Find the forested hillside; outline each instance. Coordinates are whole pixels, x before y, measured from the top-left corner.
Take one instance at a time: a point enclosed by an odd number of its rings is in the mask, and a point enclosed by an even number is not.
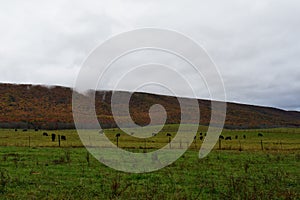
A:
[[[32,128],[55,129],[65,129],[74,128],[72,109],[72,89],[64,87],[55,86],[51,87],[31,85],[0,84],[0,127],[5,128]],[[300,113],[272,108],[247,105],[228,103],[227,108],[227,113],[225,127],[230,128],[256,128],[279,127],[300,127]],[[164,106],[168,114],[167,123],[173,124],[180,123],[180,109],[178,101],[175,97],[166,96],[142,93],[134,93],[130,102],[130,112],[133,119],[138,125],[145,125],[149,123],[150,119],[148,113],[150,107],[155,104],[160,104]],[[99,121],[105,127],[116,127],[115,123],[111,113],[110,102],[112,92],[107,91],[98,91],[96,97],[96,110]],[[208,125],[210,118],[210,101],[204,100],[198,100],[201,113],[201,117],[200,124]]]

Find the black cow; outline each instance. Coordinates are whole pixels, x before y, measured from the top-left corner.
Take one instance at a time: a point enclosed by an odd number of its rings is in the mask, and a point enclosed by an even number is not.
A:
[[[27,129],[24,129],[21,131],[26,132],[27,132]]]
[[[246,139],[246,135],[243,135],[243,138]]]
[[[224,136],[220,135],[219,138],[220,139],[224,139]]]
[[[35,128],[36,133],[39,129],[37,128]]]
[[[201,137],[198,139],[203,140],[203,136],[199,136]]]
[[[52,142],[54,142],[56,137],[56,134],[52,133],[54,134],[51,134]]]
[[[17,130],[19,129],[15,129],[15,132],[19,131]]]
[[[201,137],[202,136],[202,132],[200,132]]]
[[[62,138],[60,139],[65,141],[66,140],[66,136],[62,135],[61,137]]]
[[[237,136],[236,134],[235,139],[238,139],[238,135]]]
[[[44,136],[48,136],[48,133],[44,132],[43,135]]]
[[[224,139],[226,140],[232,140],[231,136],[229,136]]]
[[[262,133],[258,133],[258,137],[263,137],[263,134]]]

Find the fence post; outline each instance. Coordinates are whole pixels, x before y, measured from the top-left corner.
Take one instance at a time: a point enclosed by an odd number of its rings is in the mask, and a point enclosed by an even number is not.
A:
[[[58,135],[58,140],[59,146],[60,148],[60,141],[61,137],[62,136]]]

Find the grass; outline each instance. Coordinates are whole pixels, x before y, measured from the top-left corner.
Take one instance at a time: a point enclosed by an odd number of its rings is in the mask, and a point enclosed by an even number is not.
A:
[[[11,147],[1,147],[1,161],[0,168],[2,175],[0,192],[3,198],[20,199],[39,199],[43,198],[54,199],[176,199],[293,199],[299,199],[300,183],[299,168],[300,164],[299,153],[249,152],[215,151],[203,160],[197,159],[197,152],[190,150],[181,158],[171,165],[159,171],[145,174],[129,174],[115,171],[101,164],[92,157],[87,161],[86,150],[82,148],[33,148]]]
[[[228,130],[224,129],[222,133],[223,137],[231,136],[232,140],[229,141],[221,140],[221,148],[224,150],[238,150],[242,147],[242,150],[261,150],[261,140],[263,143],[263,148],[266,150],[300,150],[300,129],[292,128],[278,128],[274,129],[241,130]],[[62,135],[66,136],[67,140],[65,141],[61,141],[61,147],[83,147],[76,130],[37,131],[31,130],[24,132],[20,130],[17,131],[5,129],[0,129],[0,146],[16,146],[23,147],[27,146],[36,147],[58,147],[57,137],[55,142],[51,142],[51,134]],[[166,136],[168,132],[174,137],[178,129],[178,125],[166,125],[160,133],[155,136],[145,139],[140,139],[133,136],[138,136],[138,133],[134,131],[128,131],[133,133],[133,135],[129,135],[118,129],[111,129],[105,130],[105,134],[116,146],[116,134],[120,132],[119,143],[119,147],[127,149],[141,149],[146,147],[148,150],[160,148],[168,144],[169,138]],[[200,126],[198,130],[196,142],[191,145],[190,148],[195,148],[199,149],[203,141],[199,139],[201,133],[205,134],[207,130],[207,127]],[[95,137],[88,138],[91,142],[96,141]],[[182,142],[182,149],[188,145],[184,142]],[[49,136],[43,136],[42,132],[47,132]],[[262,133],[264,137],[258,137],[258,133]],[[220,148],[219,147],[218,143],[215,148],[216,149]],[[186,131],[190,131],[187,126]],[[242,138],[245,134],[246,139]],[[238,139],[234,138],[238,135]]]
[[[179,159],[169,166],[158,171],[144,174],[132,174],[115,171],[100,163],[83,148],[75,130],[50,131],[67,137],[67,141],[61,141],[61,147],[57,148],[59,142],[51,142],[51,137],[42,136],[43,131],[16,132],[12,130],[0,130],[0,199],[300,199],[300,175],[299,171],[300,165],[300,129],[268,129],[264,130],[239,130],[235,131],[225,130],[221,135],[230,136],[234,139],[229,141],[222,140],[222,147],[220,151],[217,143],[215,149],[204,159],[198,159],[198,150],[202,142],[198,139],[195,147],[193,143],[190,149]],[[127,135],[116,129],[111,129],[104,133],[116,143],[115,133],[121,133],[119,143],[120,147],[140,151],[144,148],[144,140],[139,140]],[[155,148],[165,144],[169,141],[165,133],[171,133],[174,138],[177,125],[168,125],[161,133],[149,139],[146,148]],[[262,139],[264,143],[264,150],[261,150],[260,143]],[[263,137],[257,137],[258,132],[263,133]],[[201,127],[199,131],[205,132],[205,127]],[[235,139],[236,134],[241,139]],[[246,139],[241,138],[246,134]],[[29,147],[29,135],[31,139]],[[242,149],[239,149],[241,141]]]

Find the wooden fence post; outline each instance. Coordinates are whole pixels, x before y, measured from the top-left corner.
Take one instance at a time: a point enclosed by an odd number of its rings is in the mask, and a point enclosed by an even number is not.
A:
[[[58,140],[59,146],[60,148],[60,141],[61,137],[62,136],[58,135]]]

